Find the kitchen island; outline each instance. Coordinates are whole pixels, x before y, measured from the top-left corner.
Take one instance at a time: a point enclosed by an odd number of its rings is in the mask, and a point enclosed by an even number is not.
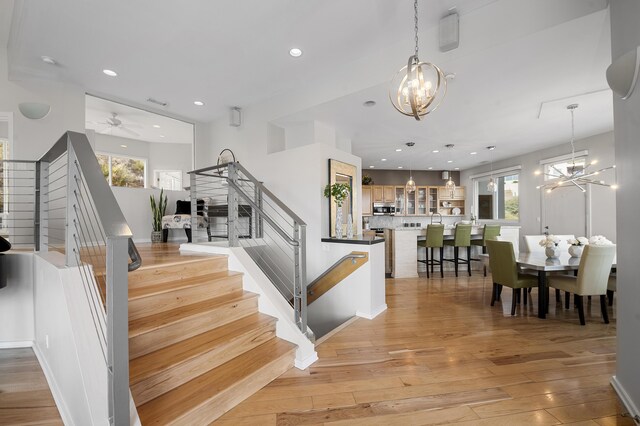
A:
[[[424,238],[426,235],[426,227],[397,227],[386,230],[390,240],[391,274],[392,278],[409,278],[418,277],[418,251],[417,244],[418,238]],[[501,232],[500,239],[506,241],[511,241],[517,253],[519,250],[519,226],[510,226],[501,226]],[[472,239],[477,238],[481,238],[483,225],[472,226]],[[456,227],[452,225],[446,225],[444,234],[446,239],[447,237],[452,238]],[[445,246],[445,258],[453,258],[453,249]],[[472,268],[476,269],[480,269],[482,265],[481,262],[472,262]],[[453,270],[453,263],[447,262],[444,266],[446,270]],[[472,246],[472,257],[476,258],[479,253],[473,252],[479,248]],[[425,253],[422,249],[420,253]],[[463,253],[462,257],[466,257]]]

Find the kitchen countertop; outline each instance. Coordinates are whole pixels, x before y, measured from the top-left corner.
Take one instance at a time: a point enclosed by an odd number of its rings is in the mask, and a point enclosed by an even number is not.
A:
[[[425,230],[428,228],[425,226],[421,227],[403,227],[383,228],[388,229],[396,231],[412,231]],[[521,227],[516,225],[499,225],[504,229],[518,229]],[[445,230],[451,230],[455,229],[455,225],[445,225]],[[472,228],[474,229],[481,228],[485,225],[473,225]]]
[[[375,236],[376,237],[370,236],[357,235],[350,239],[346,238],[322,238],[321,241],[327,243],[338,243],[349,244],[370,245],[382,243],[386,240],[384,238]]]

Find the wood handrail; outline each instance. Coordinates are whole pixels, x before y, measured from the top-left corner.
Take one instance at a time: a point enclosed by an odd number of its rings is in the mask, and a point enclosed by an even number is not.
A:
[[[354,272],[368,262],[368,252],[356,252],[354,251],[340,259],[325,272],[310,284],[307,288],[307,305],[310,304]]]

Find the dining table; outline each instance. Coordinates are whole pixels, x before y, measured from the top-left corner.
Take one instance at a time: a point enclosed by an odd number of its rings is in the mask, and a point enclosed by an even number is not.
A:
[[[519,268],[524,272],[533,271],[537,272],[538,284],[538,317],[545,320],[548,307],[546,285],[547,277],[547,273],[552,272],[563,271],[570,272],[578,270],[581,258],[572,257],[567,253],[562,253],[558,258],[549,258],[543,253],[536,253],[522,252],[516,254],[516,262]],[[488,266],[489,254],[483,254],[479,256]],[[612,268],[616,268],[616,258],[614,257]]]

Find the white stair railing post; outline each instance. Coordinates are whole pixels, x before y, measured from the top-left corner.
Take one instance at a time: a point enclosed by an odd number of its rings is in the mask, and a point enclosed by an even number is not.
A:
[[[108,401],[110,425],[130,425],[129,402],[129,360],[128,337],[128,251],[129,237],[107,237],[106,266],[107,308],[108,388],[109,392]]]
[[[236,227],[238,222],[238,195],[235,189],[238,183],[237,170],[234,163],[228,163],[228,180],[236,185],[229,185],[228,190],[228,237],[229,247],[236,247],[239,245]]]
[[[34,244],[36,251],[43,252],[48,251],[48,239],[47,235],[48,217],[49,183],[49,162],[41,161],[36,161],[35,194],[35,205],[34,228]]]

